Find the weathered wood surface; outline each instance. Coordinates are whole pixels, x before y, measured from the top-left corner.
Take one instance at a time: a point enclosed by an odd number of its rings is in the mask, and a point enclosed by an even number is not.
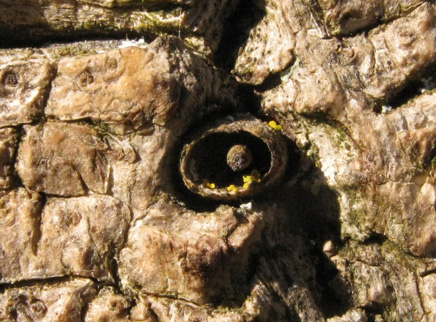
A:
[[[38,48],[3,48],[0,57],[0,321],[352,321],[436,321],[436,193],[435,163],[436,125],[436,9],[433,1],[352,1],[263,0],[252,1],[156,1],[0,2],[0,43],[7,47],[14,32],[16,45],[52,40]],[[288,143],[288,167],[279,184],[265,189],[260,197],[228,202],[209,201],[191,194],[183,185],[178,164],[183,145],[194,140],[204,125],[217,120],[230,123],[245,112],[269,123],[273,134],[281,133]],[[215,160],[209,160],[215,171],[191,172],[191,178],[204,189],[216,189],[216,177],[230,186],[220,187],[230,195],[256,184],[263,177],[236,171],[230,180]],[[230,140],[238,140],[237,134],[211,145],[211,156]],[[125,31],[145,36],[139,40],[117,40]],[[82,41],[60,44],[55,42],[105,36],[114,40]],[[254,159],[265,157],[254,150]],[[181,171],[193,171],[195,163]]]
[[[128,34],[139,36],[151,37],[157,34],[172,34],[184,38],[186,42],[204,54],[209,55],[217,49],[223,30],[223,18],[229,14],[237,2],[226,0],[154,0],[128,1],[98,0],[45,1],[23,0],[17,1],[1,0],[0,5],[0,38],[4,42],[17,43],[21,42],[36,43],[40,41],[50,42],[55,38],[67,40],[71,39],[109,37],[113,36],[122,37]]]

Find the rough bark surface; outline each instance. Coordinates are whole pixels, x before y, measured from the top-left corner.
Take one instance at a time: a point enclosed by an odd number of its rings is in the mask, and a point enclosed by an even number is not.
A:
[[[63,1],[0,1],[0,113],[0,321],[233,321],[349,322],[436,321],[436,149],[436,6],[433,1],[415,0],[239,0]],[[195,141],[203,129],[255,117],[269,125],[271,133],[287,141],[286,158],[269,153],[258,138],[263,132],[221,133],[212,138]],[[223,169],[217,153],[240,143],[253,144],[247,172]],[[248,189],[261,186],[262,176],[274,162],[288,163],[282,178],[253,199],[241,198]],[[200,147],[184,168],[179,165],[184,146],[192,141]],[[180,171],[188,171],[193,184],[201,185],[201,197],[185,186]],[[224,201],[209,200],[207,191],[221,188]]]

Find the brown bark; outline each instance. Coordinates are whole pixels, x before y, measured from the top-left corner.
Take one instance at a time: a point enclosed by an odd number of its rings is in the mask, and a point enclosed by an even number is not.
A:
[[[435,321],[436,190],[435,186],[436,94],[436,9],[433,1],[403,0],[379,2],[375,0],[311,1],[303,0],[227,1],[156,1],[0,2],[0,37],[2,46],[40,44],[39,48],[3,48],[0,54],[0,320],[9,321],[413,321]],[[235,146],[250,152],[249,162],[242,167],[228,167],[228,151]],[[95,36],[114,39],[55,44],[64,40],[84,40]],[[116,40],[123,33],[145,37],[137,40]],[[15,31],[17,39],[5,41]]]

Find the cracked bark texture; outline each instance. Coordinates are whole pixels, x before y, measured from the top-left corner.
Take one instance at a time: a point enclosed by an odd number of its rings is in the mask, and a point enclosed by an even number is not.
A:
[[[435,165],[436,123],[436,8],[434,1],[412,0],[239,0],[63,1],[0,1],[0,111],[0,321],[325,321],[329,322],[436,321],[436,191]],[[280,182],[254,198],[222,203],[193,195],[183,184],[178,165],[183,146],[205,124],[220,118],[231,120],[245,112],[268,123],[286,139],[288,146],[288,167]]]

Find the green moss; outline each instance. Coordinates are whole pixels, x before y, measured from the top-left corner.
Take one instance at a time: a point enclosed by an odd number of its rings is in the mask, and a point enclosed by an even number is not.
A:
[[[104,121],[94,121],[93,124],[94,129],[96,130],[98,135],[100,139],[102,139],[109,134],[110,134],[110,128],[108,123]]]
[[[312,143],[310,146],[310,147],[307,152],[307,156],[313,161],[316,167],[321,168],[321,166],[322,166],[320,161],[319,150],[318,146]]]
[[[75,45],[70,46],[66,45],[67,46],[62,46],[54,47],[50,48],[50,57],[54,59],[55,60],[57,60],[63,57],[66,57],[82,55],[92,55],[97,53],[96,49],[87,48]]]
[[[233,313],[236,314],[240,314],[244,313],[244,312],[243,308],[239,307],[231,307],[223,305],[221,305],[213,309],[213,312],[216,314],[220,314],[224,315],[225,314],[229,314]]]
[[[157,34],[168,33],[181,33],[185,34],[189,32],[188,31],[181,21],[183,13],[182,9],[178,8],[171,11],[158,11],[143,13],[137,13],[131,20],[132,28],[135,24],[135,30],[148,30]]]

